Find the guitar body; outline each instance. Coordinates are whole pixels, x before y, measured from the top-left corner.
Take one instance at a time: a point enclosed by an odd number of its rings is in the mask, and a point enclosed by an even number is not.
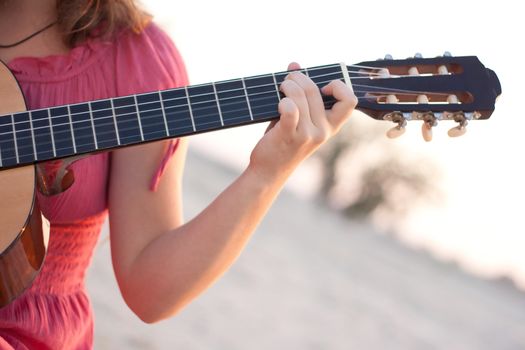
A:
[[[47,221],[42,215],[35,201],[35,187],[36,181],[34,165],[5,170],[0,172],[0,287],[0,307],[5,306],[24,291],[39,272],[44,261],[49,233],[49,225]],[[0,114],[6,114],[26,110],[24,99],[17,82],[5,65],[0,64]]]

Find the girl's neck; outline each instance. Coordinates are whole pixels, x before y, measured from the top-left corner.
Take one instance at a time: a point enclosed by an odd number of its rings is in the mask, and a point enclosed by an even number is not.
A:
[[[28,36],[52,22],[56,20],[56,0],[0,0],[0,44],[10,44],[18,41]],[[35,56],[40,57],[68,52],[68,48],[63,42],[58,26],[55,25],[27,41],[11,48],[4,48],[0,49],[0,59],[6,63],[17,57],[26,56]]]

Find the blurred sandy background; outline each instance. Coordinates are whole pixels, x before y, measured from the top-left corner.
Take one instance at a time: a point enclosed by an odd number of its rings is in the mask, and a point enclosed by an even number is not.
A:
[[[145,325],[127,309],[119,293],[113,274],[105,232],[97,249],[88,279],[88,286],[95,311],[95,349],[106,349],[325,349],[525,349],[525,296],[507,280],[483,280],[464,273],[455,264],[438,262],[427,253],[408,249],[391,237],[374,231],[369,225],[349,221],[311,201],[303,200],[286,190],[279,198],[247,248],[231,270],[214,286],[176,317],[154,325]],[[186,216],[190,217],[210,202],[235,177],[236,172],[192,151],[188,159],[185,180]]]

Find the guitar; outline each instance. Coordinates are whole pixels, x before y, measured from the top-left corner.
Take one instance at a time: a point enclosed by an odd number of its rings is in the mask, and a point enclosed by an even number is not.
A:
[[[35,190],[39,190],[35,163],[94,153],[149,142],[271,120],[278,118],[277,104],[283,96],[278,90],[288,71],[121,97],[112,98],[27,111],[18,83],[5,65],[0,64],[0,170],[0,252],[0,307],[7,305],[28,287],[43,265],[49,232],[49,224],[40,211],[35,198]],[[357,108],[374,119],[392,121],[396,125],[387,133],[389,137],[396,137],[403,133],[407,120],[422,120],[424,139],[431,139],[431,129],[439,120],[454,120],[459,124],[449,132],[450,137],[464,134],[468,121],[489,118],[494,110],[495,100],[502,93],[499,80],[493,71],[484,67],[475,56],[455,57],[447,56],[431,58],[416,57],[400,60],[390,59],[363,62],[353,65],[335,64],[300,70],[320,87],[337,78],[352,86],[358,99]],[[325,107],[330,108],[335,102],[334,98],[324,97]]]

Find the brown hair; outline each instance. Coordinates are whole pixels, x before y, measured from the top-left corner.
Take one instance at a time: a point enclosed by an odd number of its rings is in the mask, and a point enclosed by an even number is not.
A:
[[[151,20],[151,16],[138,7],[134,0],[57,0],[58,23],[64,35],[65,42],[68,46],[72,47],[90,37],[99,36],[107,38],[113,36],[119,29],[130,29],[137,33],[141,31],[147,24]]]

